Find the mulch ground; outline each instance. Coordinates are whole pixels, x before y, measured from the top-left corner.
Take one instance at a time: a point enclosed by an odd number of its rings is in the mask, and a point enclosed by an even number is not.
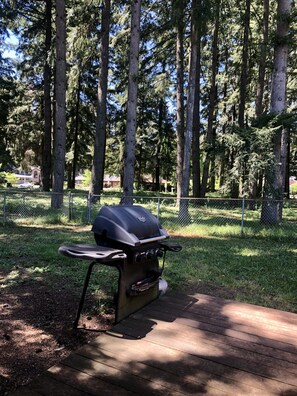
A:
[[[13,279],[13,271],[0,270],[0,396],[5,396],[18,387],[29,382],[55,364],[68,356],[71,352],[88,343],[113,326],[114,320],[114,313],[110,307],[108,312],[103,315],[93,314],[93,308],[99,304],[89,296],[83,309],[85,313],[81,318],[78,329],[73,329],[72,325],[76,315],[79,300],[82,290],[72,290],[66,287],[67,279],[63,281],[53,279],[49,282],[45,282],[41,277],[33,278],[21,264],[17,266],[18,275],[16,280]],[[213,294],[225,298],[234,298],[231,291],[202,285],[195,291],[207,294]]]
[[[0,288],[0,395],[4,396],[21,385],[25,384],[52,366],[66,357],[73,351],[97,337],[105,330],[112,326],[114,318],[112,313],[103,316],[95,315],[83,315],[79,325],[79,329],[75,330],[72,326],[77,309],[80,295],[78,290],[75,295],[62,284],[54,283],[50,286],[38,278],[33,280],[24,275],[23,279],[14,285]],[[0,281],[7,277],[7,273],[0,270]]]

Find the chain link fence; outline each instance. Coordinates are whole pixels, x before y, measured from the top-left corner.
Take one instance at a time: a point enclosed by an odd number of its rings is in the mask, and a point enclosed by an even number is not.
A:
[[[212,229],[218,234],[221,227],[229,227],[232,234],[245,234],[258,232],[268,228],[261,224],[262,207],[271,208],[272,206],[282,208],[282,222],[278,225],[279,230],[288,230],[295,233],[297,222],[297,200],[293,199],[276,202],[259,200],[206,198],[192,198],[178,199],[171,197],[133,196],[133,203],[144,206],[156,216],[164,228],[173,231],[179,230],[190,233],[196,231],[199,227],[199,232],[203,233],[203,229]],[[121,198],[120,194],[109,195],[91,196],[87,193],[69,193],[64,195],[62,209],[51,209],[51,202],[52,193],[46,193],[34,191],[11,191],[5,190],[0,193],[0,218],[3,224],[11,222],[22,224],[56,224],[61,223],[92,224],[101,206],[119,204]]]

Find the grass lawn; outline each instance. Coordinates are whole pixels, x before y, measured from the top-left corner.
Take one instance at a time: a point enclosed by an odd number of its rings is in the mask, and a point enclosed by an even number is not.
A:
[[[210,227],[193,230],[183,229],[182,234],[177,230],[171,231],[173,238],[183,246],[183,250],[176,254],[168,252],[166,259],[164,277],[168,282],[170,288],[188,292],[199,292],[293,312],[297,312],[297,246],[292,235],[273,233],[260,233],[256,236],[250,235],[240,237],[228,227]],[[79,296],[81,291],[88,263],[84,261],[69,259],[58,254],[58,247],[64,243],[94,243],[91,226],[37,226],[12,226],[8,225],[0,228],[0,288],[7,288],[20,282],[25,282],[28,278],[50,283],[61,282]],[[99,295],[99,305],[94,309],[105,309],[105,296],[116,291],[117,271],[105,266],[99,267],[91,281],[92,292]]]

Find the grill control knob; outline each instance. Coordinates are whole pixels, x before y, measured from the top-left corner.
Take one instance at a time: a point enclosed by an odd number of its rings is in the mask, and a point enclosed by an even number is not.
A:
[[[150,250],[146,251],[146,258],[149,259],[153,258],[154,254],[154,251]]]
[[[162,258],[163,256],[163,251],[160,249],[156,249],[156,252],[155,253],[158,258]]]

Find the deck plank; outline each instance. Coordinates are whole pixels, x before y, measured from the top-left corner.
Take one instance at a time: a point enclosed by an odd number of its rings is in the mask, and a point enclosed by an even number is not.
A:
[[[179,343],[184,346],[190,344],[194,346],[200,354],[204,352],[208,353],[213,350],[219,349],[224,352],[224,355],[233,356],[237,358],[243,358],[256,364],[261,364],[263,361],[265,365],[273,367],[276,365],[295,374],[297,360],[295,361],[297,355],[290,353],[285,353],[280,357],[279,350],[245,341],[241,340],[219,333],[218,334],[205,330],[201,330],[178,323],[175,323],[174,329],[178,334]],[[139,322],[145,322],[146,319],[138,315],[131,318],[127,321],[116,327],[117,331],[121,328],[120,332],[133,336],[136,332],[134,330],[136,326],[139,326]],[[164,343],[168,346],[167,334],[170,332],[172,325],[168,323],[160,321],[156,321],[156,331],[152,332],[155,341],[157,336],[161,340],[156,343]],[[128,327],[124,327],[126,322]],[[149,339],[153,338],[149,334]],[[177,348],[177,343],[173,346]]]
[[[119,323],[108,332],[99,336],[96,340],[73,353],[61,363],[52,367],[44,374],[28,385],[17,390],[12,396],[31,394],[50,396],[55,394],[71,396],[98,395],[156,395],[160,396],[205,395],[217,396],[230,395],[268,395],[297,395],[297,314],[217,298],[201,294],[187,295],[172,293],[160,298]]]
[[[285,384],[242,371],[236,368],[232,368],[228,367],[223,364],[194,355],[190,355],[180,351],[149,342],[145,339],[137,340],[138,349],[131,349],[131,341],[128,337],[122,338],[114,337],[111,343],[110,338],[105,339],[100,337],[97,348],[92,344],[79,353],[86,355],[91,359],[103,361],[108,357],[116,356],[116,361],[124,361],[130,366],[139,361],[148,366],[154,367],[162,372],[170,373],[175,376],[175,382],[186,380],[192,382],[194,386],[204,387],[204,393],[212,395],[215,389],[220,390],[230,395],[244,394],[249,395],[275,394],[267,391],[269,389],[276,389],[280,392],[286,391],[289,387]],[[193,394],[189,392],[186,394]]]
[[[187,319],[189,326],[191,320],[194,327],[197,323],[202,324],[200,323],[221,327],[223,332],[227,330],[237,330],[240,334],[255,336],[264,338],[261,342],[269,343],[271,340],[271,346],[273,346],[280,342],[279,347],[280,346],[285,350],[297,354],[297,340],[295,336],[297,333],[297,326],[293,326],[289,329],[287,328],[282,332],[281,319],[279,322],[280,326],[266,324],[264,313],[262,318],[244,317],[240,319],[236,318],[236,314],[232,314],[233,311],[240,310],[238,303],[231,310],[231,314],[227,315],[213,310],[205,311],[201,306],[197,305],[197,309],[192,307],[187,310],[179,310],[174,303],[166,301],[160,301],[158,307],[156,304],[149,308],[145,307],[141,312],[149,315],[153,318],[159,319],[170,322],[181,322],[182,319]]]

